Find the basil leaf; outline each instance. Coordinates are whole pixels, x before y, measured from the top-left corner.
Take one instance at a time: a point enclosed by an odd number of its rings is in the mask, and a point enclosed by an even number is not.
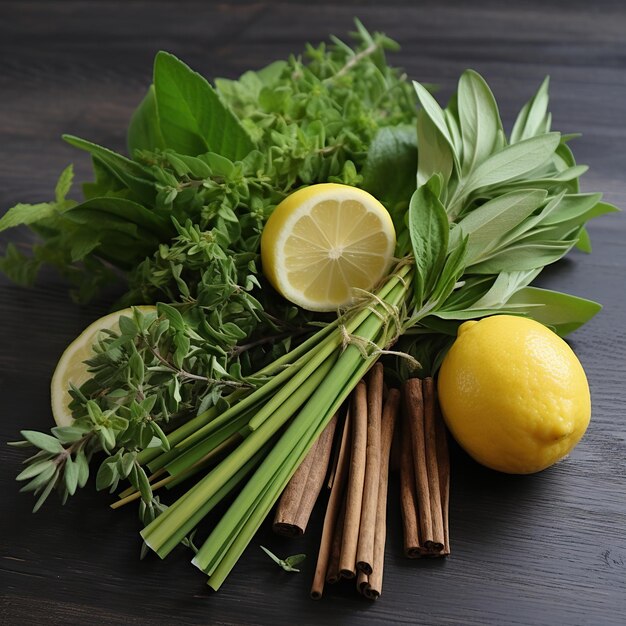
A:
[[[587,230],[584,226],[580,232],[578,240],[576,244],[576,248],[581,251],[588,254],[592,252],[592,246],[590,237]]]
[[[157,112],[163,137],[167,146],[179,152],[193,156],[212,151],[232,160],[239,160],[246,156],[254,147],[252,140],[230,109],[223,103],[214,89],[205,79],[174,56],[165,52],[159,52],[155,58],[154,71],[154,81]]]
[[[497,144],[502,125],[497,105],[493,95],[485,80],[475,71],[467,70],[462,75],[459,81],[458,92],[458,107],[463,150],[462,170],[466,176],[490,156]]]
[[[531,318],[553,328],[559,335],[564,336],[572,332],[587,322],[600,311],[602,307],[599,303],[572,295],[534,287],[526,287],[513,295],[507,303],[507,306],[511,305],[517,307]]]
[[[449,232],[449,225],[446,212],[438,197],[432,189],[440,187],[440,179],[434,175],[427,183],[416,190],[411,198],[408,215],[410,240],[416,265],[415,282],[415,303],[418,308],[427,299],[438,278],[446,257]]]
[[[161,131],[158,116],[154,85],[150,85],[149,89],[143,99],[134,112],[131,118],[127,132],[127,145],[129,153],[133,155],[136,150],[145,150],[164,149],[166,146]]]

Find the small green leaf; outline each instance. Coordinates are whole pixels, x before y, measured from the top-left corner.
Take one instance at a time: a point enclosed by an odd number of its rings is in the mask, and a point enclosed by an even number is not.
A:
[[[275,555],[268,549],[261,545],[260,548],[277,564],[282,567],[283,561]]]
[[[66,459],[64,469],[64,478],[66,489],[70,496],[75,494],[78,483],[79,469],[76,463],[72,461],[72,458],[68,456]]]
[[[86,456],[82,450],[76,454],[75,460],[75,464],[78,470],[78,486],[82,488],[86,485],[89,475],[89,465]]]
[[[59,470],[60,469],[56,468],[55,472],[46,486],[39,497],[34,506],[32,512],[35,513],[39,510],[52,491],[56,485],[57,480],[59,475]]]
[[[297,554],[295,555],[289,556],[284,559],[285,563],[291,567],[293,567],[303,562],[306,558],[306,554]]]
[[[19,203],[9,209],[0,219],[0,232],[21,225],[29,225],[54,215],[57,210],[55,205],[50,203],[28,204]]]
[[[64,202],[71,188],[74,176],[73,165],[69,164],[61,174],[55,188],[55,199],[58,204],[60,204]]]
[[[56,455],[64,451],[62,444],[54,437],[50,435],[36,431],[25,430],[20,433],[26,440],[36,447]]]
[[[31,464],[26,467],[16,478],[17,481],[27,480],[39,475],[48,470],[48,468],[53,467],[53,469],[56,465],[53,460],[50,459],[46,460],[42,460]]]

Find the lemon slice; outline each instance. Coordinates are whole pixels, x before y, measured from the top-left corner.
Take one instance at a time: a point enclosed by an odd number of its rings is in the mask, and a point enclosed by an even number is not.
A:
[[[264,273],[274,288],[286,298],[305,309],[315,311],[331,311],[350,303],[356,294],[355,289],[369,290],[389,271],[396,242],[395,231],[390,215],[382,204],[367,192],[347,185],[325,183],[302,188],[289,196],[278,205],[266,223],[261,240],[261,255]]]
[[[73,341],[69,345],[63,353],[55,369],[51,382],[51,406],[54,420],[58,426],[66,426],[72,423],[73,419],[69,406],[72,399],[69,391],[71,383],[79,388],[91,376],[84,361],[93,356],[92,346],[97,341],[100,331],[107,329],[117,332],[119,331],[119,317],[124,316],[132,316],[132,308],[127,308],[101,317],[90,325]],[[139,306],[134,307],[145,314],[156,311],[156,306]]]

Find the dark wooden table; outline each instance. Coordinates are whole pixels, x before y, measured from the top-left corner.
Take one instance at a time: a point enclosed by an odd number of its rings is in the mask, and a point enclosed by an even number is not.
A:
[[[138,522],[132,510],[115,513],[107,508],[108,497],[88,488],[64,507],[53,500],[33,517],[31,497],[19,494],[14,481],[23,453],[5,446],[23,428],[46,429],[51,421],[48,390],[50,375],[65,345],[87,324],[108,309],[115,294],[108,294],[82,309],[68,301],[65,285],[52,273],[45,273],[35,290],[25,290],[0,279],[0,622],[4,624],[317,624],[413,623],[430,624],[624,624],[626,610],[626,422],[624,414],[626,362],[626,225],[622,215],[610,215],[589,226],[595,252],[589,257],[575,252],[541,277],[539,284],[601,301],[606,308],[570,340],[588,373],[593,399],[593,418],[586,437],[566,461],[536,476],[509,477],[481,468],[454,449],[451,516],[452,556],[444,562],[407,562],[402,556],[397,496],[392,496],[383,597],[372,605],[347,588],[331,589],[318,604],[307,598],[322,521],[318,510],[309,535],[288,547],[263,527],[218,595],[210,593],[186,551],[179,550],[167,562],[138,560]],[[578,161],[592,166],[583,183],[585,190],[604,190],[607,200],[626,207],[626,6],[618,1],[531,1],[512,9],[496,1],[401,2],[361,4],[323,1],[296,3],[125,2],[113,0],[38,2],[23,0],[0,4],[0,213],[17,202],[48,200],[58,173],[73,159],[80,180],[88,176],[88,159],[59,141],[63,131],[123,150],[125,124],[149,82],[153,55],[159,48],[171,51],[208,76],[234,76],[301,49],[305,43],[348,32],[357,14],[370,29],[383,30],[403,44],[394,60],[414,78],[440,84],[449,95],[460,72],[469,65],[485,75],[498,97],[506,127],[546,73],[550,74],[555,129],[584,134],[574,145]],[[258,549],[260,542],[285,554],[303,551],[310,555],[300,576],[280,572]],[[10,233],[10,238],[27,238],[25,233]]]

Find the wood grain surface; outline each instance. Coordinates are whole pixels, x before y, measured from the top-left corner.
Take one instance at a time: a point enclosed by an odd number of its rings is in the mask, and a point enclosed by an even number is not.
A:
[[[614,214],[591,223],[592,256],[575,253],[540,276],[539,284],[601,301],[606,308],[570,339],[588,374],[593,400],[593,417],[587,435],[567,460],[535,476],[508,477],[479,467],[454,447],[452,452],[451,534],[453,555],[446,561],[408,561],[403,557],[397,488],[391,489],[384,591],[374,605],[357,597],[350,585],[329,589],[320,603],[308,599],[323,513],[318,507],[305,538],[289,541],[273,536],[266,522],[219,593],[209,593],[204,577],[189,564],[190,554],[181,547],[164,563],[155,557],[139,562],[138,521],[132,509],[114,512],[107,507],[110,498],[89,486],[63,508],[52,498],[40,513],[31,515],[32,498],[19,492],[14,480],[24,453],[4,445],[23,428],[46,429],[50,423],[49,378],[65,345],[113,302],[114,292],[83,308],[69,302],[65,285],[52,273],[44,273],[35,289],[25,290],[0,279],[0,623],[5,624],[551,624],[623,625],[626,613],[626,242],[624,215]],[[450,93],[462,69],[472,66],[486,77],[498,98],[506,128],[510,128],[517,108],[532,94],[546,73],[550,73],[554,127],[564,132],[583,132],[573,147],[579,161],[592,167],[583,180],[584,191],[605,191],[607,200],[626,207],[626,4],[618,1],[536,1],[512,3],[490,1],[348,2],[124,2],[111,0],[36,2],[26,0],[0,3],[0,214],[17,202],[49,200],[58,173],[72,160],[80,180],[88,176],[89,160],[60,141],[61,132],[70,132],[116,149],[124,149],[124,127],[150,80],[152,59],[157,49],[171,50],[207,76],[234,77],[333,34],[345,35],[357,14],[370,29],[383,30],[403,44],[393,60],[417,80],[439,83],[444,96]],[[309,556],[301,574],[281,573],[257,547],[262,543],[282,555],[305,551]],[[1,241],[29,238],[23,231],[3,235]]]

